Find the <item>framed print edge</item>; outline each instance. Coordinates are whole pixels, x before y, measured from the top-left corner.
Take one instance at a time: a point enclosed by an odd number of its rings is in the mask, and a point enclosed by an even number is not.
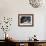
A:
[[[18,26],[23,27],[33,27],[34,25],[34,14],[18,14]],[[31,19],[32,18],[31,21],[32,19],[32,24],[27,25],[29,24],[25,25],[27,24],[20,24],[20,18],[23,16],[27,17],[26,16],[28,17],[29,15]],[[33,17],[31,17],[31,16],[32,16]]]

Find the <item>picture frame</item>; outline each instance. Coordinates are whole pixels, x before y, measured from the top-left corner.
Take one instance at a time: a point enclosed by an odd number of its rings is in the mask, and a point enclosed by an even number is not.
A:
[[[18,26],[22,26],[26,27],[30,26],[28,27],[34,26],[34,15],[32,14],[18,14]]]

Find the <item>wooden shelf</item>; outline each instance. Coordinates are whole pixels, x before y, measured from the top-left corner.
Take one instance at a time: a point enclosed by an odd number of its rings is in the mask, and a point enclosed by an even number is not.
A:
[[[35,41],[23,40],[12,40],[14,41],[7,39],[5,40],[0,40],[0,46],[3,45],[1,46],[5,45],[8,46],[6,45],[13,46],[41,46],[39,45],[43,46],[46,46],[46,40]],[[22,44],[24,45],[19,45]]]

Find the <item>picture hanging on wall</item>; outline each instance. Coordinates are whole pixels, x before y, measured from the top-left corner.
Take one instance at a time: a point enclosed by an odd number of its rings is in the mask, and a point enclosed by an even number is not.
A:
[[[29,26],[33,26],[34,24],[34,15],[32,14],[18,14],[18,26],[24,26],[28,27]]]

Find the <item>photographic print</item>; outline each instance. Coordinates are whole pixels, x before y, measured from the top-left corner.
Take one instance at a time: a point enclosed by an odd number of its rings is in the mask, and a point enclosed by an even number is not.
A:
[[[34,20],[33,14],[18,14],[18,26],[33,26],[34,21],[33,18]]]

